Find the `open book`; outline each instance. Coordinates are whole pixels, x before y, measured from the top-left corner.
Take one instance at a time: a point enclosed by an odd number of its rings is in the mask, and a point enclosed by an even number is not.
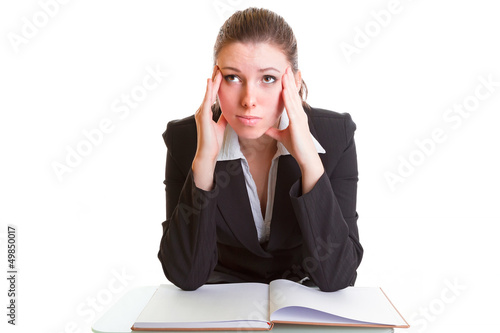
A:
[[[271,330],[274,323],[343,326],[376,327],[396,327],[405,328],[409,326],[380,288],[350,287],[334,292],[324,292],[287,280],[274,280],[269,285],[258,283],[246,283],[205,285],[194,291],[184,291],[172,285],[160,285],[132,327],[133,330]]]

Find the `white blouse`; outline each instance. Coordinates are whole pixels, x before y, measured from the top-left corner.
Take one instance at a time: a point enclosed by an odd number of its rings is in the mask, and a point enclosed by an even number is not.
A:
[[[240,159],[245,179],[246,186],[259,241],[262,243],[268,241],[270,232],[271,220],[273,209],[274,198],[277,175],[279,156],[284,155],[291,155],[281,142],[277,142],[277,150],[273,158],[268,177],[268,188],[266,209],[265,216],[263,216],[257,191],[256,185],[251,174],[247,160],[241,151],[238,136],[232,127],[228,124],[225,129],[222,146],[218,156],[217,161],[233,160]],[[286,110],[282,114],[278,128],[281,130],[287,128],[289,124],[289,120]],[[318,153],[325,153],[325,151],[311,133],[311,137]]]

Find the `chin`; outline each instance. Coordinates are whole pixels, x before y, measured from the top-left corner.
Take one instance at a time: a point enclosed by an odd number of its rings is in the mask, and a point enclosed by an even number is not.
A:
[[[235,131],[239,138],[246,139],[257,139],[263,136],[267,130],[268,129],[262,129],[261,127],[260,129],[254,128],[244,128],[238,127],[240,128],[233,128]]]

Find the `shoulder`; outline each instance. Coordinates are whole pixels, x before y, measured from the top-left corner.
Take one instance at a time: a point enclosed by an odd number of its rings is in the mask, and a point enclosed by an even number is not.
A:
[[[322,143],[324,137],[329,140],[333,139],[338,142],[342,142],[346,145],[352,140],[356,126],[349,113],[341,113],[319,108],[309,107],[311,108],[305,108],[305,111],[308,116],[310,128],[313,135],[318,135],[317,139]]]
[[[188,173],[193,159],[196,152],[197,142],[197,138],[196,123],[193,115],[182,119],[174,120],[168,122],[165,132],[163,134],[163,139],[167,148],[168,156],[174,161],[178,168],[183,171],[186,176]]]
[[[193,115],[184,118],[170,121],[167,125],[166,129],[162,136],[167,147],[171,149],[179,143],[187,144],[191,142],[196,142],[197,133],[196,130],[196,123]]]

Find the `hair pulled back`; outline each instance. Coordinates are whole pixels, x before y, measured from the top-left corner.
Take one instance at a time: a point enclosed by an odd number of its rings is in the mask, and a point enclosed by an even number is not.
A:
[[[291,66],[293,73],[298,72],[298,51],[296,39],[292,29],[282,17],[275,13],[267,9],[251,7],[242,11],[238,11],[228,18],[220,29],[214,47],[213,57],[215,66],[219,54],[222,49],[229,44],[237,42],[244,43],[268,43],[277,47],[283,52]],[[304,80],[302,80],[299,94],[306,107],[307,89]],[[217,100],[214,111],[215,118],[218,118],[220,114],[220,107]]]

